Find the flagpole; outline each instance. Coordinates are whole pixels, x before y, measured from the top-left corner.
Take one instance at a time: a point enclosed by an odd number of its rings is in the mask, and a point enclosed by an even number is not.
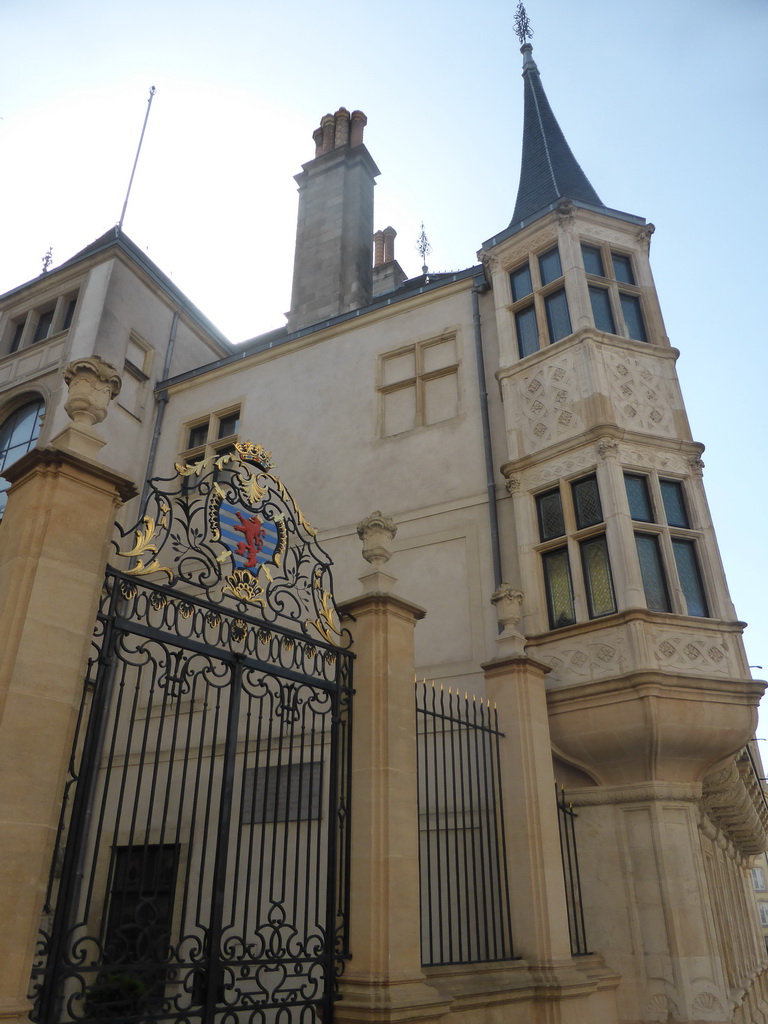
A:
[[[140,153],[153,99],[156,91],[155,86],[151,86],[149,90],[149,95],[147,109],[136,153],[126,195],[118,225],[118,230],[122,229],[134,177]]]

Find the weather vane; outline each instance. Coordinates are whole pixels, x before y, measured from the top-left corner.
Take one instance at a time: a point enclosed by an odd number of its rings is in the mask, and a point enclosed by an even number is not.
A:
[[[534,35],[522,0],[517,5],[514,21],[515,23],[515,33],[520,41],[521,46]]]
[[[422,220],[420,234],[417,238],[416,247],[421,257],[423,265],[421,270],[426,275],[428,271],[428,267],[426,264],[426,258],[432,250],[432,247],[428,239],[424,229],[424,224]]]

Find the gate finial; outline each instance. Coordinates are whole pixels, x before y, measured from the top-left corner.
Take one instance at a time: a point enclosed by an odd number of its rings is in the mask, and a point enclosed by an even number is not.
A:
[[[491,603],[495,606],[500,630],[497,640],[501,647],[503,654],[513,655],[524,653],[526,638],[517,630],[522,614],[523,592],[512,587],[507,583],[502,583],[491,597]]]
[[[397,532],[397,528],[392,518],[383,515],[378,509],[357,524],[357,532],[363,544],[363,557],[370,563],[372,568],[359,577],[365,591],[389,591],[397,578],[382,569],[392,556],[391,543]]]
[[[69,391],[64,407],[73,422],[52,439],[52,446],[89,458],[94,458],[107,442],[93,427],[105,420],[110,402],[120,393],[121,379],[114,366],[95,355],[73,360],[65,369],[63,375]]]

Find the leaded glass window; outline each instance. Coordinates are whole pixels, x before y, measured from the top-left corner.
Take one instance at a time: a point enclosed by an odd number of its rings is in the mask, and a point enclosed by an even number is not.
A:
[[[237,434],[239,427],[239,411],[227,415],[220,418],[219,422],[218,437],[220,439]]]
[[[556,280],[562,276],[562,268],[559,254],[559,250],[556,247],[539,257],[539,263],[542,285],[546,285]]]
[[[673,539],[672,545],[681,588],[685,598],[688,615],[694,616],[705,617],[709,616],[704,590],[693,541],[678,539]]]
[[[635,281],[630,256],[613,253],[611,253],[614,272],[617,281],[626,284],[634,285]]]
[[[585,273],[591,278],[605,278],[605,284],[602,289],[588,281],[593,317],[597,328],[608,333],[626,334],[631,339],[644,342],[648,340],[633,264],[631,255],[614,252],[608,246],[582,243],[581,250]],[[626,286],[635,289],[635,293],[625,290]]]
[[[603,521],[603,516],[596,477],[591,476],[572,483],[572,489],[577,529],[582,529],[594,525]]]
[[[0,427],[0,473],[26,453],[31,450],[38,438],[45,406],[42,399],[36,399],[17,409],[9,415]],[[10,484],[0,476],[0,517],[2,516],[7,500],[7,494]]]
[[[539,496],[536,499],[541,542],[565,535],[565,527],[563,515],[561,495],[558,489]]]
[[[634,340],[646,342],[647,338],[641,309],[640,300],[638,296],[620,293],[620,301],[622,312],[629,337]]]
[[[547,552],[542,556],[548,607],[550,627],[554,629],[575,623],[575,611],[568,555],[565,547],[554,551]]]
[[[641,573],[648,610],[666,612],[671,610],[668,591],[662,563],[658,536],[650,534],[636,534],[635,538]]]
[[[197,448],[205,444],[207,440],[209,424],[207,419],[205,423],[190,428],[187,447],[189,449]]]
[[[684,501],[682,483],[678,481],[660,480],[660,486],[667,522],[669,526],[681,528],[689,528],[689,521]]]
[[[531,306],[515,314],[515,318],[520,356],[522,358],[539,350],[538,329],[535,308]]]
[[[558,341],[570,335],[572,331],[568,307],[565,291],[562,289],[545,297],[545,306],[550,343]]]
[[[20,345],[26,323],[26,319],[24,319],[15,324],[13,336],[11,342],[10,353],[13,353],[17,351]]]
[[[647,478],[644,476],[632,474],[625,474],[624,478],[630,513],[631,518],[636,521],[647,522],[653,522],[654,520]]]
[[[33,344],[46,339],[50,332],[53,320],[55,308],[53,307],[40,314],[33,338]]]
[[[582,244],[581,248],[584,265],[586,273],[601,277],[605,277],[601,250],[598,247]]]
[[[611,308],[609,293],[607,289],[594,286],[589,286],[589,292],[594,321],[597,329],[613,334],[616,333],[615,325]]]
[[[606,539],[604,534],[581,543],[581,555],[590,617],[595,618],[614,613],[616,606]]]
[[[533,289],[530,267],[527,261],[524,265],[511,272],[510,277],[513,301],[517,301],[531,294]]]

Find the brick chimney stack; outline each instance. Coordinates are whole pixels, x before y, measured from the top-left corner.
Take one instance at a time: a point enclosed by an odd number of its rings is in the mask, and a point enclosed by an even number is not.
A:
[[[371,241],[373,236],[373,189],[379,171],[363,143],[363,133],[367,120],[364,113],[340,107],[335,114],[326,114],[314,132],[315,156],[295,178],[299,187],[299,205],[291,309],[288,315],[288,330],[293,331],[367,305],[372,297]]]
[[[397,233],[393,227],[389,226],[384,229],[376,231],[373,237],[374,245],[373,278],[373,299],[395,290],[407,280],[407,276],[395,259],[394,250],[394,241]]]

